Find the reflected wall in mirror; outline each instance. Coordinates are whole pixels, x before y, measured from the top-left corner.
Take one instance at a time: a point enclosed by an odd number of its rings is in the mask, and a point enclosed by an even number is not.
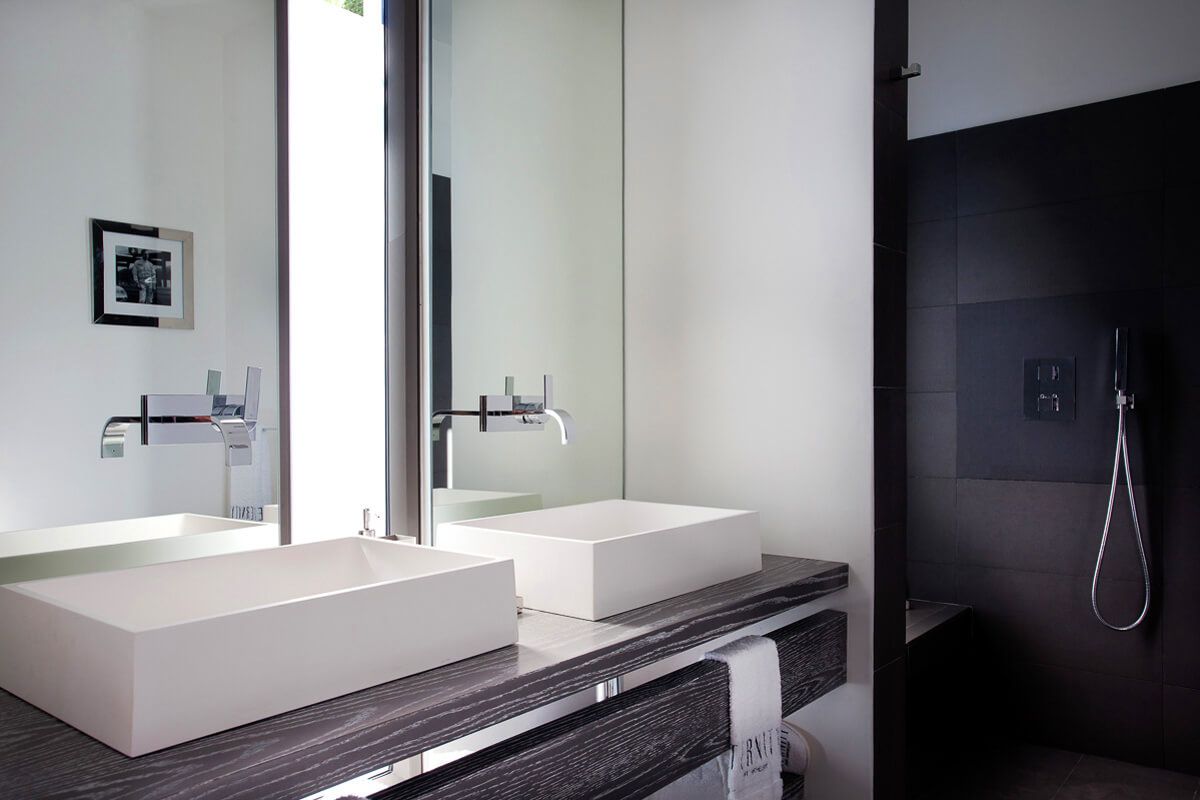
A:
[[[430,82],[431,252],[426,254],[426,278],[431,298],[429,349],[432,410],[461,414],[436,427],[431,452],[432,522],[438,522],[617,497],[623,495],[622,0],[431,0]],[[538,413],[546,374],[554,376],[550,406],[567,414]],[[481,432],[480,412],[486,402],[486,432]],[[561,444],[564,424],[571,435]]]
[[[223,525],[185,515],[258,518],[262,506],[277,502],[280,392],[277,296],[275,7],[273,0],[14,0],[0,4],[0,105],[4,110],[0,138],[0,243],[7,266],[0,277],[0,372],[5,382],[5,440],[0,452],[0,531],[56,528],[45,536],[0,537],[0,559],[7,540],[25,556],[38,551],[119,544],[125,535],[111,527],[67,529],[62,526],[170,515],[161,525],[131,526],[142,539],[200,536]],[[91,219],[154,226],[192,234],[193,329],[93,324]],[[101,436],[109,417],[141,417],[142,394],[186,394],[205,399],[218,426],[194,422],[188,434],[164,424],[151,438],[161,442],[201,440],[205,443],[144,447],[139,423],[129,427],[122,457],[101,458]],[[250,420],[246,404],[225,396],[242,393],[249,367],[262,368],[257,420]],[[232,438],[252,460],[250,466],[227,467],[224,440]],[[229,421],[243,417],[254,424],[243,430]],[[209,370],[221,372],[219,389]]]

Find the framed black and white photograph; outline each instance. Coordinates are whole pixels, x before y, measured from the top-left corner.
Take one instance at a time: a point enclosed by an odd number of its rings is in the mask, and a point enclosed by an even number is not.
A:
[[[97,219],[91,219],[91,244],[93,256],[93,323],[181,329],[193,329],[192,266],[193,236],[192,232]]]

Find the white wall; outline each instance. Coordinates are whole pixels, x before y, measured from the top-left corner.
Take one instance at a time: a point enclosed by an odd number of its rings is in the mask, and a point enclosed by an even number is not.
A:
[[[923,64],[923,76],[909,82],[909,138],[915,138],[1143,92],[1200,79],[1200,3],[1192,0],[1011,0],[1004,2],[965,2],[961,0],[909,0],[909,59]]]
[[[871,793],[872,735],[871,600],[873,577],[872,528],[872,79],[873,1],[747,0],[641,0],[626,5],[625,43],[627,495],[638,499],[760,509],[766,552],[844,561],[851,565],[851,588],[805,610],[832,606],[850,612],[849,683],[801,712],[799,721],[820,741],[821,754],[809,778],[812,797],[867,798]]]
[[[515,376],[517,393],[541,395],[543,372],[556,376],[556,404],[570,412],[578,423],[578,438],[564,448],[555,431],[482,435],[460,420],[453,435],[454,485],[461,488],[541,492],[546,506],[622,496],[622,88],[621,3],[617,0],[566,3],[559,0],[452,0],[449,87],[439,80],[435,87],[451,95],[448,134],[435,135],[433,161],[448,168],[452,183],[452,293],[453,391],[455,408],[477,409],[479,394],[503,394],[505,375]],[[444,41],[435,51],[435,68],[446,63]],[[450,159],[435,150],[449,140]],[[435,124],[446,118],[435,111]]]
[[[261,347],[248,356],[265,369],[263,420],[276,420],[274,201],[246,221],[227,215],[227,200],[273,194],[274,172],[227,171],[229,153],[255,150],[252,159],[274,160],[273,7],[270,0],[210,0],[166,6],[122,0],[11,0],[0,4],[0,232],[5,267],[0,275],[0,374],[9,424],[0,453],[0,530],[187,511],[220,514],[225,507],[225,466],[220,446],[140,447],[134,434],[123,459],[99,459],[99,437],[107,416],[137,413],[140,393],[203,391],[207,368],[223,369],[229,390],[240,391],[246,361],[233,358],[234,344],[252,318]],[[195,235],[195,330],[187,331],[92,325],[89,217],[191,230]],[[227,35],[240,36],[240,58],[268,57],[268,71],[248,71],[224,58]],[[271,102],[244,104],[230,117],[228,100],[264,94]],[[226,306],[227,293],[241,292],[237,311]],[[240,262],[244,248],[254,248],[253,263]]]
[[[289,0],[290,319],[291,483],[292,541],[301,542],[352,534],[361,527],[364,506],[382,515],[386,500],[386,369],[384,77],[383,27],[378,4],[369,2],[362,17],[321,0]]]

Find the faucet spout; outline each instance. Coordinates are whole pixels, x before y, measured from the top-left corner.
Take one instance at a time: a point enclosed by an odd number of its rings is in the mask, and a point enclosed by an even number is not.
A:
[[[560,441],[562,445],[567,445],[576,438],[576,424],[572,416],[566,411],[561,409],[545,408],[543,411],[544,415],[552,419],[558,424],[560,431]]]
[[[102,433],[101,450],[101,458],[122,458],[124,454],[124,443],[129,426],[141,423],[141,417],[131,416],[115,416],[107,420]]]
[[[243,419],[231,417],[213,418],[211,424],[221,435],[225,449],[225,460],[226,466],[243,466],[252,464],[252,457],[250,427]]]

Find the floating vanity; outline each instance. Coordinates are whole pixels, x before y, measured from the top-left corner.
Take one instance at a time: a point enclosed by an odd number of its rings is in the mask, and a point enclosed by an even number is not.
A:
[[[15,766],[0,771],[0,796],[106,800],[294,800],[370,772],[754,624],[846,587],[848,572],[845,564],[765,555],[760,572],[594,622],[528,610],[519,618],[516,644],[136,758],[128,758],[7,692],[0,692],[0,764]],[[392,625],[387,602],[354,619],[365,633],[383,637]],[[835,654],[843,667],[822,684],[823,692],[844,681],[844,615],[835,614]],[[220,688],[196,690],[179,681],[175,688],[216,706],[230,701]],[[428,620],[426,606],[409,606],[406,617]],[[798,653],[796,664],[809,661]]]
[[[280,542],[279,525],[187,513],[167,515],[0,533],[0,585],[104,570],[111,570],[277,546]]]
[[[762,565],[758,512],[642,502],[617,499],[440,525],[437,540],[438,547],[515,559],[517,590],[529,608],[593,621],[759,571]]]
[[[128,756],[137,756],[510,645],[517,639],[512,562],[363,537],[350,538],[0,586],[0,686]]]

